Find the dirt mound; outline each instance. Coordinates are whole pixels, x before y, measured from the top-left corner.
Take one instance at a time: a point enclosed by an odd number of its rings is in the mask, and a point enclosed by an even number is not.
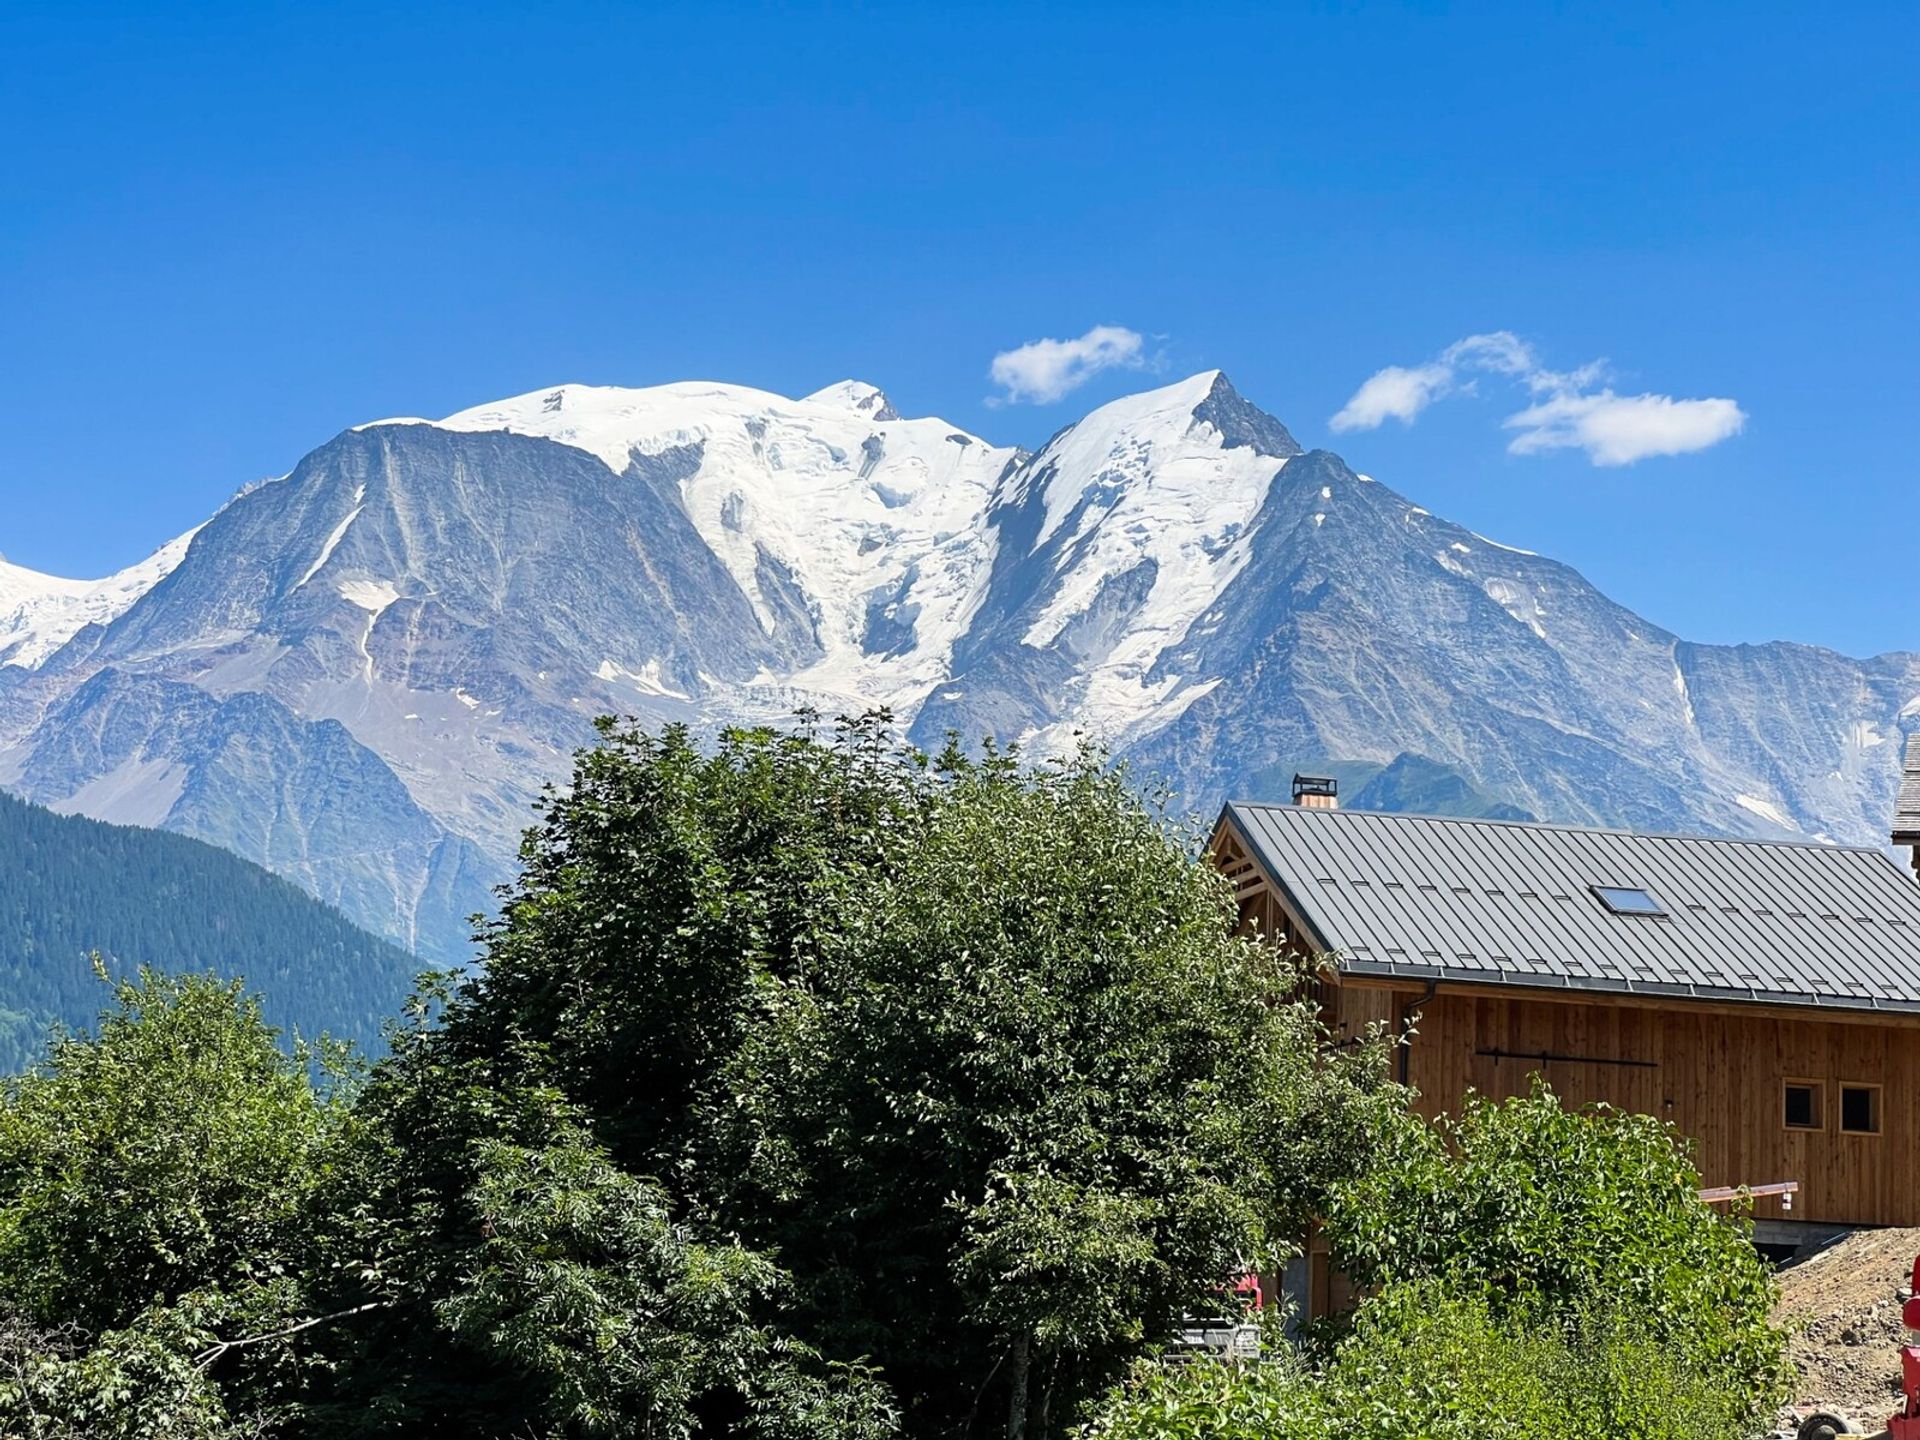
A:
[[[1840,1410],[1870,1431],[1877,1430],[1896,1409],[1900,1398],[1898,1347],[1910,1341],[1900,1319],[1916,1255],[1920,1255],[1920,1228],[1860,1231],[1779,1272],[1782,1296],[1774,1318],[1795,1331],[1790,1351],[1799,1372],[1796,1411],[1814,1407]]]

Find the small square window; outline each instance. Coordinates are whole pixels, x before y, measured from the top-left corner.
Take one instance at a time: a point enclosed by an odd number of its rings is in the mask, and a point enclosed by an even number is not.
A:
[[[1597,885],[1590,887],[1592,892],[1612,914],[1662,917],[1668,914],[1663,904],[1648,891],[1642,888]]]
[[[1789,1130],[1816,1131],[1823,1128],[1822,1109],[1822,1087],[1818,1082],[1788,1081],[1784,1087],[1784,1125]]]
[[[1841,1085],[1840,1090],[1840,1128],[1844,1134],[1878,1135],[1881,1129],[1881,1087],[1874,1085]]]

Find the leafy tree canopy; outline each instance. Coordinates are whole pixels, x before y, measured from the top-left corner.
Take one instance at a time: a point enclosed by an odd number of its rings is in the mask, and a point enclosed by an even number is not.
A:
[[[212,1371],[230,1340],[278,1331],[297,1313],[308,1252],[305,1215],[336,1150],[346,1112],[340,1095],[313,1082],[338,1056],[288,1050],[236,983],[146,973],[111,986],[112,1003],[96,1032],[57,1035],[43,1064],[8,1084],[0,1108],[0,1434],[186,1437],[205,1440],[260,1428],[262,1413],[230,1414]],[[254,1395],[270,1393],[289,1359],[284,1348],[249,1344],[227,1368]]]
[[[1153,1350],[1182,1310],[1220,1308],[1222,1287],[1251,1266],[1277,1264],[1398,1102],[1376,1048],[1333,1049],[1299,992],[1301,975],[1268,948],[1232,936],[1234,909],[1225,882],[1195,860],[1196,840],[1095,755],[1035,769],[1006,754],[921,756],[891,746],[882,719],[866,719],[822,737],[735,731],[706,754],[681,730],[657,736],[612,725],[525,846],[523,878],[488,934],[485,972],[453,1002],[429,1045],[434,1065],[483,1066],[493,1087],[547,1086],[566,1098],[624,1173],[652,1177],[692,1233],[736,1236],[790,1272],[793,1336],[839,1365],[869,1364],[886,1380],[916,1434],[958,1433],[985,1422],[1019,1433],[1056,1433],[1135,1356]]]

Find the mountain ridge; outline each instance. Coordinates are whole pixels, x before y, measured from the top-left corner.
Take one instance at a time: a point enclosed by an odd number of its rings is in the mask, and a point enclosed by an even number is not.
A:
[[[844,380],[798,400],[710,381],[636,389],[565,384],[425,420],[374,421],[339,433],[280,478],[239,495],[195,534],[178,562],[119,612],[85,625],[35,664],[0,668],[0,784],[62,808],[138,819],[232,846],[434,959],[464,955],[466,914],[489,907],[542,785],[560,780],[598,712],[712,727],[887,705],[917,744],[994,734],[1045,755],[1092,737],[1169,779],[1188,802],[1207,808],[1244,779],[1309,756],[1376,768],[1379,794],[1588,822],[1879,842],[1892,801],[1899,738],[1920,725],[1920,656],[1900,652],[1859,660],[1813,646],[1701,646],[1631,613],[1567,566],[1448,523],[1324,450],[1308,449],[1215,370],[1098,406],[1033,452],[988,442],[934,417],[902,417],[876,386]]]

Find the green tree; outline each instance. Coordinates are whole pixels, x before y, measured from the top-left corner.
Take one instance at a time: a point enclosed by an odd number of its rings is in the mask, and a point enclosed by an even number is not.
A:
[[[312,1083],[316,1056],[283,1050],[255,1000],[236,985],[196,976],[164,977],[144,972],[115,986],[97,1032],[56,1035],[45,1063],[9,1083],[0,1101],[0,1281],[10,1382],[0,1384],[0,1431],[7,1433],[212,1437],[260,1422],[235,1419],[218,1389],[216,1371],[243,1381],[241,1388],[266,1395],[290,1362],[287,1348],[261,1339],[300,1322],[303,1298],[298,1277],[307,1260],[305,1208],[319,1187],[345,1110],[342,1100]]]
[[[522,1041],[495,1055],[457,1055],[447,1032],[430,1024],[430,1002],[421,1005],[359,1097],[339,1163],[315,1212],[317,1249],[329,1262],[314,1282],[321,1309],[343,1319],[311,1334],[310,1374],[291,1433],[340,1440],[355,1436],[693,1437],[737,1434],[771,1440],[879,1440],[895,1430],[885,1394],[864,1371],[822,1359],[780,1325],[786,1276],[766,1257],[728,1238],[702,1238],[660,1186],[620,1168],[586,1128],[584,1113],[554,1088],[527,1081],[540,1060]]]
[[[1231,891],[1195,857],[1199,842],[1096,756],[1034,769],[1007,755],[925,757],[894,747],[879,716],[819,735],[731,732],[706,755],[680,730],[654,736],[612,724],[526,843],[523,876],[488,935],[485,972],[450,1005],[434,1063],[486,1069],[492,1092],[547,1085],[564,1094],[625,1174],[653,1177],[690,1234],[731,1235],[790,1270],[797,1337],[843,1365],[870,1360],[900,1399],[914,1434],[961,1433],[991,1411],[1009,1435],[1057,1435],[1133,1356],[1153,1350],[1182,1309],[1220,1307],[1222,1287],[1245,1267],[1278,1261],[1398,1102],[1376,1049],[1334,1050],[1299,994],[1301,976],[1266,947],[1234,938]]]
[[[436,1307],[451,1335],[516,1372],[539,1381],[547,1423],[590,1436],[690,1436],[725,1414],[727,1434],[800,1440],[864,1440],[893,1433],[886,1411],[864,1392],[862,1377],[813,1364],[807,1351],[748,1318],[782,1283],[776,1266],[738,1245],[699,1245],[669,1216],[667,1198],[658,1188],[619,1171],[582,1133],[569,1130],[548,1147],[534,1151],[491,1140],[479,1146],[473,1204],[482,1219],[483,1240],[472,1252],[456,1289]]]
[[[102,1329],[122,1325],[152,1306],[169,1304],[192,1290],[269,1286],[286,1275],[301,1245],[304,1199],[318,1183],[342,1113],[341,1102],[312,1084],[307,1053],[289,1054],[241,986],[196,976],[164,977],[146,972],[112,987],[112,1005],[95,1032],[57,1035],[46,1062],[11,1082],[0,1102],[0,1288],[18,1311],[37,1321]]]
[[[1250,1267],[1276,1265],[1304,1232],[1329,1183],[1364,1157],[1366,1138],[1397,1103],[1377,1049],[1331,1050],[1312,1008],[1293,999],[1302,977],[1270,948],[1231,937],[1235,912],[1228,887],[1194,858],[1195,840],[1142,800],[1127,776],[1092,756],[1034,770],[1003,756],[972,764],[948,753],[920,821],[890,864],[868,874],[797,984],[774,994],[729,1068],[717,1120],[737,1137],[746,1181],[728,1211],[771,1238],[815,1296],[820,1333],[834,1349],[872,1354],[908,1397],[926,1434],[973,1425],[976,1403],[997,1402],[1008,1435],[1054,1433],[1132,1357],[1160,1345],[1180,1312],[1221,1308],[1223,1283]]]

